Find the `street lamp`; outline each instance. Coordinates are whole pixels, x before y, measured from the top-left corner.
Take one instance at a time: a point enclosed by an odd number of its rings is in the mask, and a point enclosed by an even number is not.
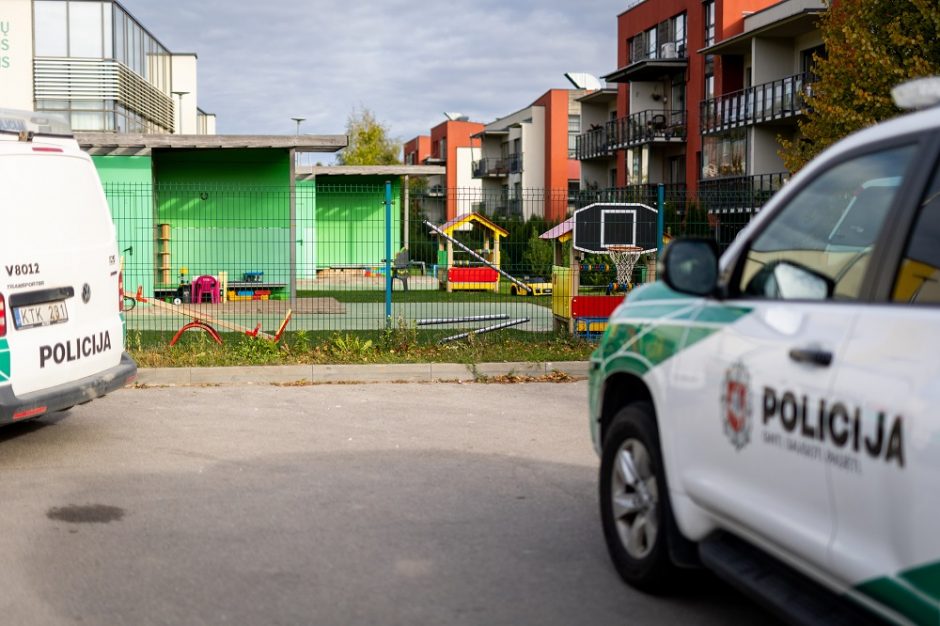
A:
[[[172,91],[171,93],[178,97],[179,105],[178,104],[179,114],[179,133],[177,134],[182,134],[183,119],[182,106],[182,97],[191,93],[187,91]]]
[[[300,128],[301,122],[305,121],[306,118],[302,117],[292,117],[291,119],[296,122],[296,134],[299,135]]]

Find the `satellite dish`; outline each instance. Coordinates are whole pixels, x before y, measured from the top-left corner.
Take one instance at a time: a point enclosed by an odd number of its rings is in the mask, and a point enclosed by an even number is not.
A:
[[[470,121],[468,116],[458,112],[445,112],[444,114],[447,119],[451,121]]]
[[[563,75],[573,84],[576,89],[593,90],[600,90],[602,87],[598,78],[591,74],[587,73],[576,73],[568,72]]]

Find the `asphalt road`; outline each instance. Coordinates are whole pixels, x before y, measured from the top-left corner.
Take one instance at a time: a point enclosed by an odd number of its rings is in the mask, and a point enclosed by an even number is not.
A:
[[[596,513],[596,458],[590,446],[585,419],[586,382],[560,384],[381,384],[298,387],[248,386],[127,389],[64,414],[0,430],[0,589],[0,622],[7,624],[594,624],[722,624],[768,622],[767,615],[733,591],[704,574],[682,593],[668,599],[648,597],[621,585],[607,558]]]

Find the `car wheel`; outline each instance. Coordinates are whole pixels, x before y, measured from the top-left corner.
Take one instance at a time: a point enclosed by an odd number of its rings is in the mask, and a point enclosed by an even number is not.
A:
[[[644,591],[657,592],[665,590],[666,584],[675,567],[669,557],[667,530],[671,512],[655,421],[652,406],[647,403],[636,403],[623,408],[614,418],[604,441],[599,480],[601,517],[605,539],[610,556],[618,572],[625,582]]]

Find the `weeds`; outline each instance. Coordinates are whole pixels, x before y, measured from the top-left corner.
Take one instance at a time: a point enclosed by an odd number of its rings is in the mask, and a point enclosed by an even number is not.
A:
[[[489,362],[537,362],[586,360],[595,345],[562,333],[532,333],[510,329],[486,335],[473,335],[461,340],[438,345],[437,341],[455,331],[418,329],[399,319],[392,327],[379,331],[344,332],[308,331],[287,332],[277,344],[262,339],[249,337],[236,333],[222,333],[223,345],[215,344],[206,333],[186,332],[174,347],[167,345],[173,334],[169,332],[147,331],[128,331],[127,348],[140,367],[192,367],[277,364],[414,363],[442,362],[471,364]]]
[[[343,360],[358,360],[365,361],[373,350],[373,344],[372,340],[365,340],[356,335],[347,334],[341,335],[338,334],[334,335],[331,342],[328,346],[327,351],[336,358]]]

